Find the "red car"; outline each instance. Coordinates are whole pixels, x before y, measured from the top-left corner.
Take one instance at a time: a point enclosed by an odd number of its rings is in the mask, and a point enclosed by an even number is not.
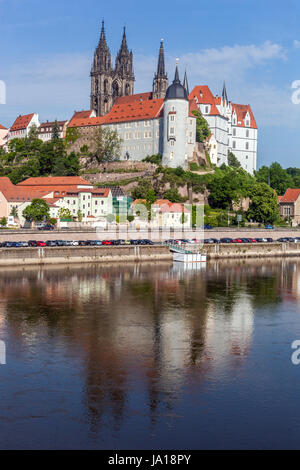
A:
[[[237,238],[238,239],[234,239],[233,242],[236,243],[243,243],[243,241],[241,239]]]
[[[43,241],[37,241],[37,246],[40,247],[46,247],[47,246],[45,242]]]
[[[103,242],[102,240],[102,245],[109,246],[107,245],[112,245],[112,242],[108,240],[104,240]]]
[[[256,239],[252,238],[248,239],[252,242],[250,243],[258,243]]]

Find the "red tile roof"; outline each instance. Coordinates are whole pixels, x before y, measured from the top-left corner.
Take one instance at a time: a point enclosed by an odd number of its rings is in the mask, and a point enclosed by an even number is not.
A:
[[[292,203],[296,201],[299,198],[300,194],[300,189],[287,189],[286,193],[282,197],[280,202],[283,203]]]
[[[30,114],[22,116],[21,115],[16,119],[14,123],[10,129],[10,132],[14,131],[27,129],[27,128],[31,121],[34,116],[34,113]]]
[[[78,118],[72,118],[69,124],[68,123],[68,128],[86,127],[89,126],[97,126],[101,125],[105,123],[105,115],[104,117],[100,117],[84,118],[80,117]]]
[[[66,197],[75,194],[77,195],[81,193],[90,193],[94,196],[104,197],[108,197],[110,193],[110,189],[108,188],[98,188],[96,189],[81,189],[71,190],[66,192]]]
[[[40,130],[42,130],[42,128],[53,127],[55,124],[55,122],[47,122],[49,121],[42,123],[40,126]],[[64,121],[59,121],[56,123],[60,126],[64,126],[67,121],[66,120]]]
[[[109,113],[102,117],[91,118],[87,119],[72,119],[68,127],[83,127],[114,123],[134,121],[145,120],[151,120],[162,116],[164,99],[150,100],[151,99],[141,100],[132,99],[121,103],[116,102]],[[133,98],[140,95],[133,95],[133,96],[125,98]]]
[[[182,204],[178,203],[173,203],[166,199],[160,199],[155,202],[153,206],[157,206],[159,207],[161,212],[168,213],[183,213],[183,212],[187,213],[191,212]]]
[[[7,128],[6,128],[0,124],[0,130],[7,130]]]
[[[115,102],[115,104],[119,104],[117,105],[132,103],[138,101],[152,100],[152,92],[145,92],[147,93],[136,94],[127,96],[119,97]]]
[[[237,117],[237,126],[240,127],[248,127],[252,128],[257,129],[257,125],[253,114],[250,105],[248,105],[236,104],[232,103],[232,107],[233,111],[235,110]],[[247,112],[249,113],[250,117],[250,126],[245,126],[245,119]]]
[[[8,177],[0,177],[0,190],[5,197],[7,201],[21,202],[30,201],[35,198],[42,198],[48,194],[48,190],[40,191],[34,191],[30,189],[24,189],[17,186],[13,185]]]
[[[77,185],[86,186],[93,186],[91,183],[78,176],[66,176],[64,177],[37,177],[29,178],[22,182],[17,185],[20,186],[38,186],[42,187],[43,186],[73,186]]]

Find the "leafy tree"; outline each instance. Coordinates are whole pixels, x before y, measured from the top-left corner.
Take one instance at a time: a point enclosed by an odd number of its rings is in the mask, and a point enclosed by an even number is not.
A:
[[[82,222],[83,216],[83,214],[81,210],[78,210],[77,217],[78,221],[81,222]]]
[[[289,167],[291,168],[287,168],[286,171],[293,179],[294,184],[294,188],[300,188],[300,170],[299,168]]]
[[[198,142],[202,142],[211,135],[211,132],[207,122],[200,111],[199,110],[195,110],[192,112],[195,117],[196,115],[196,141]]]
[[[138,185],[134,188],[132,189],[131,194],[133,199],[147,199],[147,195],[149,191],[153,189],[152,181],[151,178],[142,178],[138,181]]]
[[[50,208],[45,200],[36,198],[32,200],[32,203],[23,210],[23,217],[28,221],[30,221],[41,222],[49,219]]]
[[[182,199],[179,193],[177,188],[169,188],[171,189],[166,190],[164,194],[164,199],[168,199],[170,202],[177,203],[182,202]]]
[[[16,207],[12,207],[10,214],[10,216],[14,217],[18,217],[18,211]]]
[[[1,227],[5,227],[7,225],[7,221],[6,217],[2,217],[0,220],[0,225]]]
[[[94,128],[92,135],[88,138],[91,143],[90,151],[91,149],[90,155],[92,160],[96,160],[98,163],[105,162],[113,161],[118,159],[120,155],[121,145],[121,139],[118,134],[116,130],[111,130],[105,127],[101,126]]]
[[[294,182],[292,177],[287,171],[283,169],[279,163],[275,162],[269,167],[264,166],[259,169],[255,174],[256,178],[258,182],[263,182],[267,184],[270,182],[271,188],[275,189],[278,195],[283,195],[288,188],[294,188]]]
[[[279,219],[279,213],[277,195],[274,189],[270,188],[266,183],[259,183],[254,184],[252,188],[250,196],[251,198],[251,203],[247,215],[248,220],[251,219],[261,223],[273,223]]]
[[[59,218],[62,219],[72,219],[72,215],[69,209],[65,208],[61,208],[59,211]]]
[[[240,168],[241,166],[240,162],[239,161],[235,155],[231,152],[229,152],[228,155],[228,165],[231,167]]]

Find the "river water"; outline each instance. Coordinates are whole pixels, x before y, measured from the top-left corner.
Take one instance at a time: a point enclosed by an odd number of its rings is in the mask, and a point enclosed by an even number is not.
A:
[[[224,449],[229,448],[248,449],[300,448],[300,366],[293,365],[291,344],[300,337],[300,262],[292,260],[231,262],[223,260],[194,270],[168,264],[92,266],[10,269],[0,271],[0,339],[6,343],[6,365],[0,365],[0,449]]]

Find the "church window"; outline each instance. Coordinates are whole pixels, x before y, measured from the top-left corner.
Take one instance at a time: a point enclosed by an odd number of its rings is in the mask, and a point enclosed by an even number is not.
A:
[[[170,121],[174,122],[175,120],[175,116],[173,115],[170,116]]]
[[[246,130],[246,137],[249,137],[249,130]]]
[[[233,132],[233,136],[236,136],[236,129],[234,127]]]
[[[236,142],[234,140],[232,144],[234,145],[232,145],[235,150],[236,146]]]
[[[175,134],[175,129],[176,128],[172,127],[170,129],[170,134],[173,135]]]
[[[171,140],[170,143],[171,146],[174,146],[174,140]]]
[[[246,150],[250,149],[249,148],[249,144],[250,143],[246,142]]]

